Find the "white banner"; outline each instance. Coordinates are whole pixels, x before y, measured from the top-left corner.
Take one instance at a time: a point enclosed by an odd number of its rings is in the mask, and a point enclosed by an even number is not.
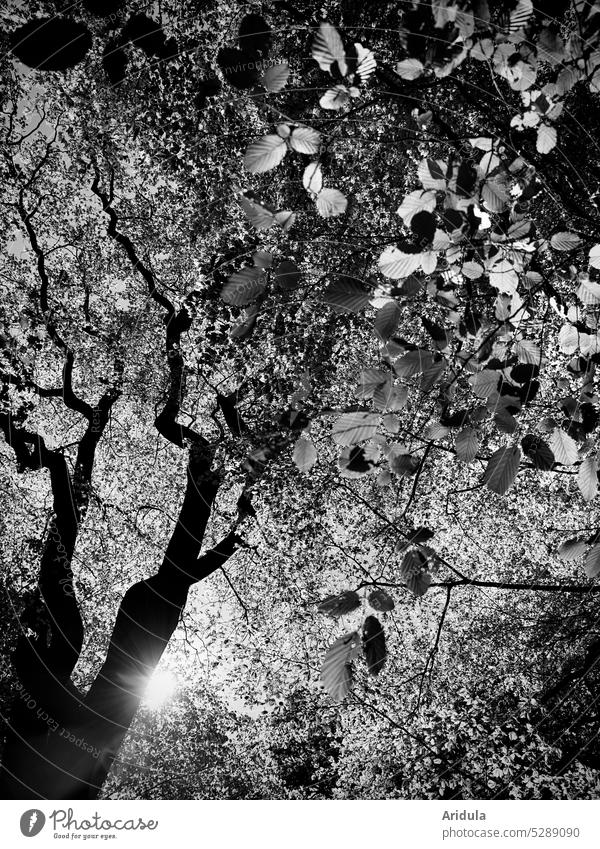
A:
[[[432,801],[141,801],[60,802],[24,800],[0,802],[0,831],[3,845],[36,847],[64,845],[66,841],[96,845],[186,847],[242,847],[248,849],[306,849],[306,845],[331,848],[374,845],[372,841],[385,841],[385,846],[424,849],[436,847],[559,847],[563,849],[598,849],[600,803],[595,801],[547,801],[525,802],[511,801],[451,803]]]

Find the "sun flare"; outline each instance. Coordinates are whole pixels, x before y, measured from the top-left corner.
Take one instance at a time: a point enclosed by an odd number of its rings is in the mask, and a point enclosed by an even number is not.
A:
[[[154,673],[150,679],[146,688],[143,699],[145,706],[152,710],[160,709],[173,695],[176,691],[178,682],[176,676],[168,670],[159,670]]]

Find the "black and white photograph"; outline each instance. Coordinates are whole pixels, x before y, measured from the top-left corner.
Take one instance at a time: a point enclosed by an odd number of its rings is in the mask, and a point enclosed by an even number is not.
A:
[[[225,0],[4,0],[0,20],[0,800],[24,800],[9,827],[20,837],[76,837],[104,826],[81,818],[78,810],[110,812],[145,800],[143,829],[166,801],[189,802],[199,818],[207,802],[437,802],[438,826],[485,826],[485,803],[592,802],[600,795],[600,453],[600,5],[582,0],[272,0],[262,3]],[[575,815],[550,834],[488,835],[507,844],[582,845]],[[553,823],[530,817],[529,827],[552,832]]]

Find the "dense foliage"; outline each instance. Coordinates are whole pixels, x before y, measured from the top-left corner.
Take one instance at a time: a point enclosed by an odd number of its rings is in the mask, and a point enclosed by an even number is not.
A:
[[[52,608],[44,587],[44,555],[61,520],[56,485],[60,462],[70,472],[76,519],[66,581],[83,623],[83,646],[71,678],[82,693],[98,678],[123,594],[158,568],[182,504],[188,452],[207,442],[218,481],[204,548],[231,542],[223,563],[192,592],[159,666],[177,676],[177,691],[161,707],[142,704],[103,789],[112,798],[588,798],[598,793],[598,591],[600,528],[597,519],[600,332],[600,13],[591,3],[465,0],[233,4],[181,0],[146,6],[126,2],[67,4],[41,1],[9,9],[3,19],[3,102],[0,332],[4,699],[8,724],[25,686],[10,661],[20,637],[52,647]]]

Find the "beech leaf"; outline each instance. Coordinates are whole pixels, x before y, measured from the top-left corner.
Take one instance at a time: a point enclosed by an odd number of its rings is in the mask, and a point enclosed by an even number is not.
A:
[[[358,632],[351,632],[336,640],[328,649],[321,668],[320,679],[322,684],[329,694],[337,701],[342,700],[349,691],[352,683],[352,673],[350,662],[359,650],[360,640]]]
[[[493,453],[488,461],[484,474],[484,482],[490,490],[500,495],[504,495],[513,484],[518,471],[521,457],[521,452],[519,447],[515,446],[506,446],[499,449]]]

